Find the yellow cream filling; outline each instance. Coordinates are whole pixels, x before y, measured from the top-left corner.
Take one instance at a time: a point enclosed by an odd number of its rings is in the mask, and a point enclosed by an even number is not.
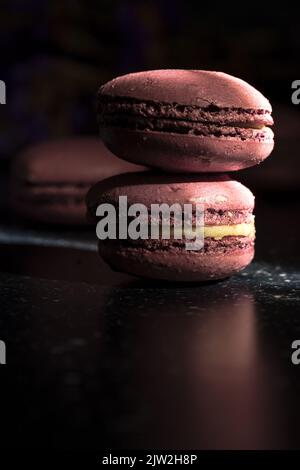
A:
[[[227,236],[240,236],[251,237],[255,235],[255,231],[254,222],[250,223],[243,223],[234,225],[204,226],[204,238],[208,237],[216,239],[221,239]]]
[[[234,236],[255,237],[255,229],[254,220],[249,223],[244,223],[232,225],[224,225],[204,226],[204,238],[213,238],[217,240],[221,239],[228,236]],[[197,236],[197,234],[201,235],[203,227],[194,228],[190,229],[183,229],[183,236],[190,238]],[[173,236],[177,233],[176,229],[171,230]],[[180,229],[178,233],[180,236]]]

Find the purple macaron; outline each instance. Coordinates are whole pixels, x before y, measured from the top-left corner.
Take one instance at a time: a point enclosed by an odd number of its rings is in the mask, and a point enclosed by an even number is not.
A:
[[[59,139],[47,141],[28,147],[18,154],[13,162],[11,180],[11,202],[16,213],[23,217],[42,223],[68,225],[83,225],[87,223],[84,199],[87,192],[92,185],[101,180],[116,174],[133,171],[137,171],[140,167],[118,159],[108,151],[99,138],[93,137],[75,137],[71,138]]]
[[[273,133],[269,126],[273,124],[271,113],[272,109],[270,103],[260,92],[244,81],[224,73],[196,70],[157,70],[129,74],[112,80],[101,87],[98,94],[98,116],[101,136],[104,142],[113,153],[128,161],[172,172],[212,172],[235,171],[258,164],[268,157],[274,146]]]
[[[175,239],[173,235],[166,239],[161,236],[157,238],[135,238],[115,236],[99,240],[99,252],[103,259],[115,270],[142,277],[172,281],[204,281],[224,278],[238,272],[250,263],[254,255],[255,232],[253,211],[254,207],[254,197],[249,189],[226,175],[174,175],[159,174],[146,171],[116,176],[106,179],[92,187],[87,195],[86,201],[89,214],[95,221],[101,219],[96,217],[99,206],[104,205],[107,212],[107,205],[111,205],[119,216],[119,205],[120,197],[127,197],[128,207],[141,203],[150,210],[153,204],[172,206],[177,203],[182,207],[187,204],[202,204],[204,217],[203,222],[204,246],[199,250],[187,250],[184,230],[182,239]],[[148,227],[153,221],[152,213],[144,222]],[[170,217],[171,233],[175,226],[174,217]],[[113,227],[121,222],[111,220]]]

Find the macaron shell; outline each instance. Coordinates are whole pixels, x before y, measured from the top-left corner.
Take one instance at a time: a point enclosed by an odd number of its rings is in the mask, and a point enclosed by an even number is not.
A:
[[[19,201],[15,207],[17,213],[21,216],[36,222],[41,222],[45,224],[57,224],[65,226],[70,225],[85,225],[86,221],[86,208],[83,200],[79,202],[62,202],[37,204]]]
[[[229,251],[221,254],[203,254],[200,252],[189,252],[185,250],[176,250],[175,252],[161,251],[150,252],[128,248],[121,246],[117,248],[113,245],[99,243],[99,252],[102,258],[115,270],[146,278],[180,282],[193,282],[223,279],[237,273],[246,267],[252,260],[254,256],[254,246],[244,250]]]
[[[237,181],[224,174],[176,175],[165,174],[146,171],[115,176],[98,183],[89,190],[86,200],[88,208],[92,210],[102,202],[110,202],[114,204],[118,204],[119,196],[126,195],[128,204],[139,203],[144,204],[148,207],[153,203],[161,204],[165,203],[170,205],[177,202],[182,203],[202,203],[205,208],[212,208],[223,211],[226,210],[253,210],[254,204],[254,197],[251,191],[246,187]]]
[[[271,112],[272,108],[268,100],[257,90],[246,82],[236,77],[220,72],[197,70],[165,69],[167,70],[157,70],[134,73],[129,74],[116,78],[102,86],[99,93],[101,95],[109,95],[115,97],[124,97],[135,98],[141,100],[158,101],[189,105],[195,105],[201,107],[216,106],[220,108],[229,108],[262,109]]]
[[[12,171],[13,178],[32,183],[40,184],[49,183],[59,184],[60,183],[72,183],[91,184],[105,178],[122,172],[137,171],[143,167],[134,165],[123,160],[113,155],[98,137],[77,137],[76,138],[58,139],[37,144],[26,149],[22,152],[13,160]]]
[[[121,158],[136,164],[144,164],[150,167],[157,168],[170,172],[219,172],[236,171],[259,164],[269,156],[274,146],[274,141],[270,140],[262,141],[248,139],[244,140],[237,138],[223,138],[200,136],[180,135],[159,132],[131,130],[114,127],[100,128],[100,135],[109,149]]]

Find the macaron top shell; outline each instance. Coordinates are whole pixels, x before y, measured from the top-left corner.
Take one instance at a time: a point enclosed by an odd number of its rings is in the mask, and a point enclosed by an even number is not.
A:
[[[268,100],[257,90],[246,82],[240,79],[222,72],[207,71],[201,70],[190,70],[172,69],[170,70],[155,70],[128,74],[114,79],[102,86],[99,92],[99,96],[123,97],[149,101],[155,101],[207,108],[213,106],[219,108],[239,108],[265,111],[271,113],[272,109]]]
[[[149,172],[125,174],[112,177],[101,182],[92,187],[88,193],[86,198],[87,206],[92,216],[94,215],[95,208],[101,203],[105,202],[117,205],[119,196],[127,196],[128,205],[136,203],[145,204],[148,208],[152,203],[160,204],[165,203],[170,205],[174,203],[190,203],[194,204],[199,203],[203,204],[204,209],[212,208],[219,211],[240,210],[248,210],[252,211],[254,207],[254,197],[251,191],[240,183],[223,174],[190,176],[186,175],[166,175]]]
[[[45,184],[76,183],[91,185],[96,181],[123,172],[137,171],[143,169],[143,167],[129,163],[116,157],[106,148],[99,138],[89,137],[79,137],[47,141],[30,147],[19,154],[13,163],[13,177],[18,180],[33,184]]]

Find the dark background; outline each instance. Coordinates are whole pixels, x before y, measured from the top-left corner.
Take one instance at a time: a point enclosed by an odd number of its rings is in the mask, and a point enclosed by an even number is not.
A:
[[[109,270],[89,246],[97,240],[93,228],[87,234],[72,227],[67,232],[35,225],[25,226],[1,216],[0,233],[0,338],[7,343],[7,366],[0,366],[1,447],[30,449],[155,448],[241,449],[300,448],[299,419],[300,368],[291,363],[291,342],[300,338],[300,317],[299,182],[300,106],[293,105],[291,83],[300,78],[299,62],[300,54],[299,15],[296,8],[283,3],[245,2],[237,5],[169,0],[136,2],[83,0],[0,0],[0,78],[7,84],[7,104],[0,107],[0,208],[6,204],[10,160],[26,146],[43,140],[72,135],[97,135],[95,96],[99,86],[115,76],[133,71],[161,68],[186,68],[224,71],[248,81],[270,99],[274,110],[275,149],[267,161],[255,168],[238,172],[236,178],[246,183],[256,195],[256,258],[243,273],[218,283],[183,286],[130,280]],[[86,249],[78,249],[78,241],[85,242]]]
[[[95,111],[95,96],[98,86],[115,76],[134,71],[161,68],[192,68],[224,71],[246,80],[263,92],[270,100],[274,109],[276,145],[272,158],[260,167],[242,173],[242,178],[251,183],[253,188],[295,190],[299,187],[299,160],[298,156],[300,107],[291,103],[291,82],[299,78],[299,59],[300,49],[299,16],[295,8],[288,8],[280,3],[270,6],[266,3],[233,5],[171,0],[132,2],[127,1],[65,0],[1,0],[0,50],[1,54],[1,78],[7,84],[7,105],[0,108],[0,156],[5,160],[28,144],[55,137],[84,134],[97,134]]]

